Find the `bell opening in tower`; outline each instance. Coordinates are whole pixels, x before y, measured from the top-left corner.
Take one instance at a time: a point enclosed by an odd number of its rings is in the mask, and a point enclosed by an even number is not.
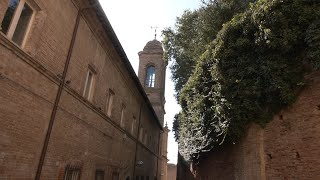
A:
[[[155,87],[155,67],[153,66],[148,66],[147,71],[146,69],[146,73],[145,86],[148,87]]]

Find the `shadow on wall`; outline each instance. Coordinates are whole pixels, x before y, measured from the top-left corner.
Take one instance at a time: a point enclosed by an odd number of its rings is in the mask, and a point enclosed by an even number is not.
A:
[[[176,170],[176,180],[195,180],[195,178],[193,174],[191,173],[190,164],[181,156],[179,152],[178,153],[178,158]],[[172,179],[167,179],[170,180]]]

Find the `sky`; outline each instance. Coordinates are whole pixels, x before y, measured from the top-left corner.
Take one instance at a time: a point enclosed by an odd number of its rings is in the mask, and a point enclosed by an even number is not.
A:
[[[161,30],[167,27],[174,27],[175,22],[177,17],[181,16],[185,10],[192,10],[198,8],[200,5],[200,0],[99,0],[122,46],[136,73],[138,73],[138,69],[139,61],[138,52],[142,51],[147,42],[153,40],[155,32],[151,27],[159,27],[157,30],[157,40],[162,41]],[[170,63],[166,72],[166,85],[165,94],[166,102],[165,107],[166,113],[164,121],[168,123],[169,130],[171,130],[174,116],[180,109],[174,97],[174,85],[171,79],[171,74],[169,69]],[[168,155],[169,163],[173,163],[176,164],[177,158],[178,146],[174,139],[173,132],[170,131],[168,139]]]

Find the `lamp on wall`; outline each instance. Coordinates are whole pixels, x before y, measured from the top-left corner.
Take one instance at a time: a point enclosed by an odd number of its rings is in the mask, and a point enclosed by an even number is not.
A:
[[[144,162],[142,160],[138,160],[140,161],[137,161],[136,166],[143,166]]]

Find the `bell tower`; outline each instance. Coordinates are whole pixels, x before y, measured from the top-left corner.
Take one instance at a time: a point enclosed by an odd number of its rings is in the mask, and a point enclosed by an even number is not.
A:
[[[164,126],[164,117],[165,111],[164,107],[165,103],[165,84],[166,68],[167,64],[164,60],[163,56],[164,54],[161,42],[157,41],[155,35],[155,39],[147,43],[142,51],[138,53],[139,57],[139,64],[138,77],[156,113],[162,127]],[[160,135],[159,140],[159,153],[158,170],[157,179],[162,180],[167,180],[167,161],[168,163],[167,154],[167,150],[168,134],[169,130],[166,124],[163,131]]]
[[[138,53],[139,57],[139,65],[138,76],[141,83],[155,111],[162,126],[164,125],[164,120],[165,108],[164,110],[165,98],[164,94],[165,92],[165,83],[166,69],[167,63],[164,61],[162,43],[155,39],[148,42],[145,46],[143,50]]]

